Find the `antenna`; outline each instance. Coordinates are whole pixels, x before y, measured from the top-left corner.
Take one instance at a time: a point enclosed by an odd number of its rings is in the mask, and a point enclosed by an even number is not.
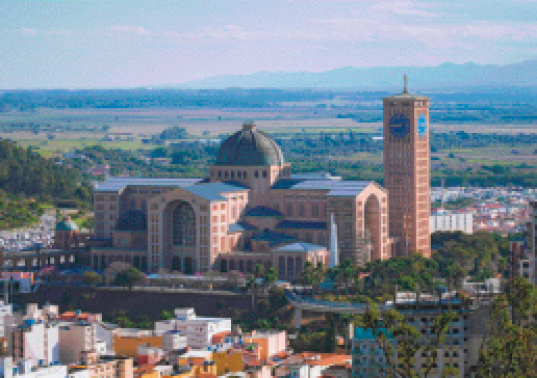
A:
[[[408,93],[408,75],[405,74],[404,77],[404,93]]]

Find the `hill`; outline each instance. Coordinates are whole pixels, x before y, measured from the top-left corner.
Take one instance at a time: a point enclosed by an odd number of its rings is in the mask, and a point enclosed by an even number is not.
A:
[[[78,170],[57,164],[40,156],[29,148],[23,148],[10,141],[0,139],[0,189],[9,195],[20,197],[31,197],[46,202],[51,202],[60,206],[79,206],[86,207],[91,203],[92,192],[90,187],[82,184],[82,178]]]
[[[477,88],[487,88],[491,90],[497,88],[529,88],[537,88],[537,59],[502,66],[496,65],[481,65],[473,63],[458,64],[446,63],[432,67],[380,67],[364,68],[346,67],[318,73],[308,72],[261,72],[248,75],[222,75],[185,83],[179,86],[185,88],[230,88],[234,87],[253,88],[311,88],[354,89],[367,91],[374,90],[399,90],[402,86],[402,78],[404,74],[409,74],[411,88],[422,90],[473,90]]]

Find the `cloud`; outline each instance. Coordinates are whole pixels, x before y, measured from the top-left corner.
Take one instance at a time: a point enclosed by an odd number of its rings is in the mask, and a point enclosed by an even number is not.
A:
[[[138,26],[126,25],[112,25],[108,30],[108,32],[115,34],[132,34],[142,36],[149,36],[153,35],[153,33],[147,29],[143,27]]]

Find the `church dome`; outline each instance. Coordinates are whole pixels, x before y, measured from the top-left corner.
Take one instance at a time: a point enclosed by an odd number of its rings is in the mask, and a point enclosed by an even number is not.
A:
[[[235,133],[223,142],[217,155],[216,165],[252,166],[283,165],[284,161],[283,155],[280,148],[274,140],[264,132],[258,130],[256,126],[253,122],[248,122],[243,125],[243,129]]]
[[[72,221],[70,217],[66,217],[56,225],[56,231],[66,231],[70,232],[79,230],[78,227],[75,222]]]
[[[116,231],[143,231],[147,230],[147,225],[146,218],[145,214],[141,211],[137,210],[132,210],[124,213],[120,215],[120,216],[117,220],[115,228]]]

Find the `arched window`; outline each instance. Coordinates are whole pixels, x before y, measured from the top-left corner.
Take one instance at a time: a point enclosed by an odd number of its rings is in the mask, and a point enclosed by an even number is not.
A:
[[[233,171],[230,172],[230,177],[233,179],[235,175],[235,172]]]
[[[240,178],[242,177],[242,171],[238,171],[237,173],[237,177]]]
[[[267,178],[267,171],[262,171],[262,176],[263,178]]]
[[[254,178],[258,178],[259,176],[259,175],[258,171],[254,171]]]
[[[286,270],[285,269],[285,257],[281,256],[279,258],[279,276],[284,278]]]
[[[235,260],[231,259],[229,262],[229,268],[231,271],[235,270]]]
[[[253,271],[253,265],[252,260],[247,260],[246,272],[248,273],[252,273]]]
[[[227,178],[228,176],[228,171],[226,171],[228,170],[224,171],[224,177]]]
[[[244,262],[241,258],[241,260],[239,260],[239,270],[240,272],[244,272]]]
[[[243,173],[243,177],[246,178],[247,178],[247,173],[245,170]]]
[[[196,218],[191,205],[186,202],[180,202],[173,211],[172,217],[173,237],[173,245],[182,246],[195,246],[196,234]]]

